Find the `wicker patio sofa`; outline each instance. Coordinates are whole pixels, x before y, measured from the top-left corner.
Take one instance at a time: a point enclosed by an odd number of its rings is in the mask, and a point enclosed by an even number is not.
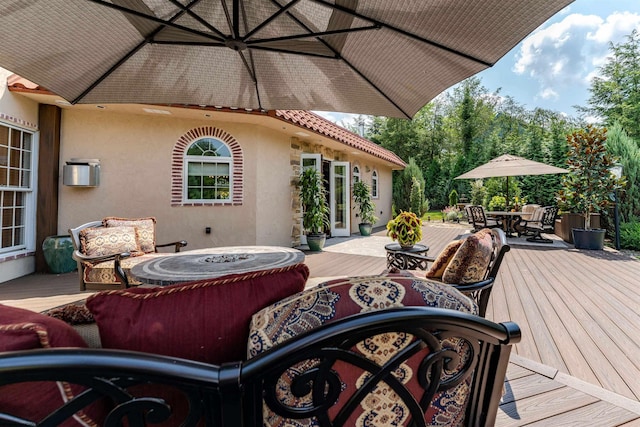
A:
[[[258,427],[265,425],[276,426],[429,425],[436,424],[480,426],[493,425],[501,397],[511,346],[520,340],[520,329],[512,322],[497,324],[478,316],[475,302],[449,286],[429,280],[399,275],[383,275],[338,279],[302,291],[309,271],[304,264],[281,271],[270,271],[258,276],[234,276],[162,288],[137,288],[99,292],[77,307],[91,313],[100,333],[101,348],[89,348],[71,325],[48,315],[0,306],[0,337],[14,337],[0,340],[0,425],[129,425]]]

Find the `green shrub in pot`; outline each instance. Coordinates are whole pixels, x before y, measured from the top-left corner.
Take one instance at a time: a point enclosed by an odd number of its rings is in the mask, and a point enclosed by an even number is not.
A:
[[[360,221],[359,226],[361,235],[367,236],[371,234],[372,225],[379,219],[375,215],[375,206],[372,202],[371,192],[369,186],[362,181],[354,182],[353,189],[353,199],[355,204],[354,209],[358,209]]]
[[[324,185],[324,181],[320,172],[313,168],[308,168],[301,173],[299,183],[301,203],[303,210],[303,227],[306,232],[307,238],[307,242],[311,250],[319,251],[323,247],[326,236],[324,230],[330,226],[329,217],[330,212],[327,200],[326,189]]]

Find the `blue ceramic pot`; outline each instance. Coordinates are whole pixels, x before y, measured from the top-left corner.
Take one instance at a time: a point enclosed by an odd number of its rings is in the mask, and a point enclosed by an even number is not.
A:
[[[57,274],[71,272],[77,268],[77,262],[72,258],[73,248],[73,244],[69,235],[59,235],[55,236],[49,236],[44,239],[42,247],[45,260],[51,272]]]

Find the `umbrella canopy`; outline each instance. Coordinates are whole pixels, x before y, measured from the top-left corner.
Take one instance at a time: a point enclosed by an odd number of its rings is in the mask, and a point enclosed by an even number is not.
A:
[[[507,186],[506,195],[507,203],[509,203],[508,186],[508,178],[511,176],[517,176],[538,175],[568,173],[568,170],[516,156],[506,154],[498,157],[455,178],[456,179],[480,179],[492,177],[507,177]]]
[[[423,106],[448,87],[492,65],[539,25],[568,4],[571,0],[408,0],[396,1],[362,0],[7,0],[0,4],[0,66],[43,86],[72,103],[140,103],[201,105],[261,109],[310,109],[410,118]]]
[[[475,168],[468,172],[455,178],[456,179],[479,179],[493,177],[505,177],[514,176],[537,175],[553,174],[568,173],[569,171],[565,169],[530,160],[520,157],[506,154],[491,160],[487,163]]]

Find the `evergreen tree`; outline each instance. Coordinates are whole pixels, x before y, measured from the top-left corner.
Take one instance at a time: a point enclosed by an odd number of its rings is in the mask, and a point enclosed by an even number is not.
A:
[[[590,90],[591,95],[588,101],[589,107],[577,107],[584,114],[590,114],[602,119],[605,125],[612,125],[617,121],[631,138],[640,138],[640,35],[637,30],[633,30],[631,34],[627,36],[626,42],[616,44],[610,43],[610,56],[605,64],[600,69],[601,77],[595,77],[592,81]]]
[[[640,150],[637,143],[627,135],[620,124],[616,123],[607,131],[607,152],[618,159],[623,169],[623,173],[627,182],[625,187],[625,191],[618,194],[619,210],[622,222],[631,222],[640,218]]]
[[[393,186],[393,201],[397,212],[402,211],[411,211],[411,197],[414,177],[417,181],[421,192],[423,192],[425,182],[421,171],[413,158],[410,158],[406,168],[402,171],[395,174]],[[424,193],[422,199],[424,201]]]

